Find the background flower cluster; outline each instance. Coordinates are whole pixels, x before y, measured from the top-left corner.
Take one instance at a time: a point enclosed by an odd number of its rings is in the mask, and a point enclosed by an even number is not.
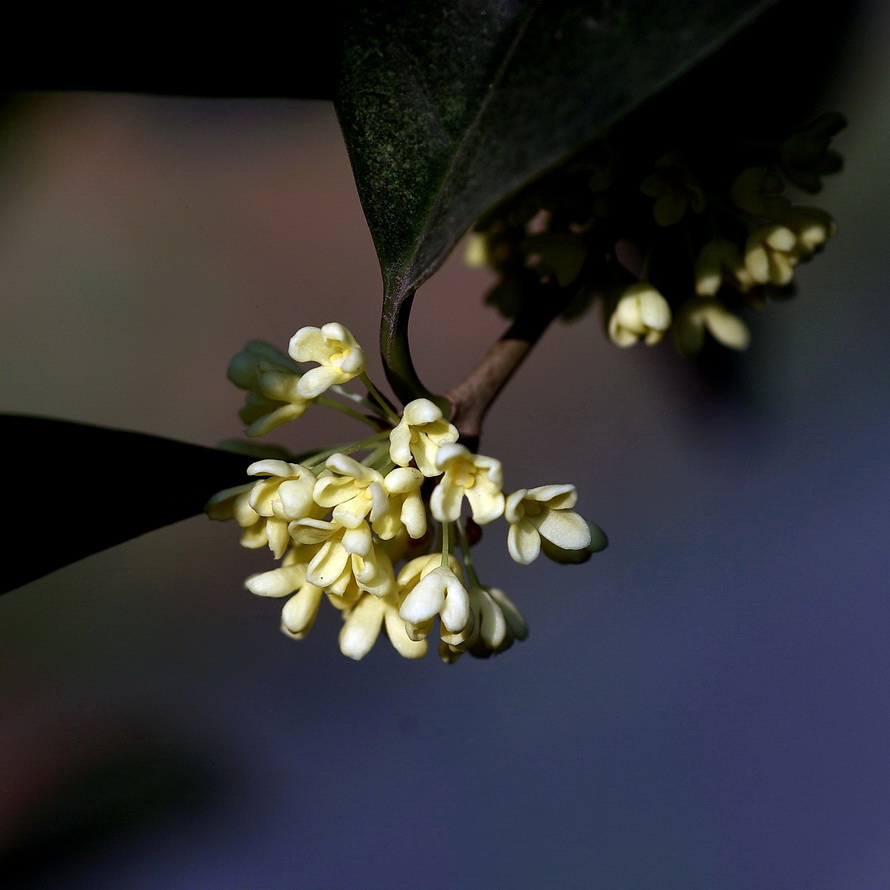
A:
[[[730,143],[701,126],[685,136],[682,144],[672,144],[670,130],[656,135],[631,123],[618,127],[570,163],[537,181],[480,220],[466,255],[470,265],[489,265],[499,276],[486,300],[509,318],[519,317],[546,294],[566,320],[580,316],[598,299],[609,340],[621,347],[657,343],[672,329],[678,349],[687,356],[698,355],[710,339],[730,349],[744,350],[751,340],[743,312],[794,294],[794,269],[817,254],[837,228],[831,216],[820,207],[794,203],[789,190],[813,194],[822,189],[822,177],[842,169],[842,157],[830,147],[832,139],[845,125],[844,117],[834,112],[823,114],[801,129],[755,138],[735,138]]]

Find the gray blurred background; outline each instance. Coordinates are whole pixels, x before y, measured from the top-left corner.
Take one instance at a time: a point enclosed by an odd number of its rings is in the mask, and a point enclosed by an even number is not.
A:
[[[825,253],[799,271],[800,295],[755,319],[740,394],[727,402],[696,378],[667,345],[619,352],[602,337],[598,315],[551,331],[492,412],[481,449],[504,460],[507,488],[570,481],[581,491],[580,510],[607,530],[612,546],[583,567],[516,566],[507,557],[500,523],[488,532],[477,557],[484,582],[505,588],[532,625],[529,639],[488,662],[403,661],[383,639],[363,662],[353,664],[336,649],[340,617],[328,608],[306,641],[290,641],[277,631],[280,603],[253,597],[241,587],[245,575],[272,567],[270,554],[240,549],[237,528],[197,517],[88,559],[0,598],[0,852],[8,886],[68,888],[541,888],[885,888],[890,886],[890,555],[888,228],[890,105],[886,10],[876,3],[857,31],[826,109],[842,110],[851,124],[836,142],[848,164],[818,198],[840,224]],[[374,353],[381,281],[332,108],[327,102],[197,100],[109,94],[24,94],[8,109],[0,144],[0,409],[106,424],[210,445],[239,434],[240,393],[224,379],[227,361],[250,338],[284,345],[298,327],[342,320]],[[411,325],[419,373],[433,389],[446,389],[470,369],[504,325],[479,299],[489,280],[454,258],[420,291]],[[7,470],[56,476],[60,495],[34,532],[47,547],[78,528],[77,499],[114,494],[127,509],[139,509],[139,470],[121,453],[31,467],[26,444],[6,442]],[[318,408],[277,437],[297,449],[353,437],[353,425]]]

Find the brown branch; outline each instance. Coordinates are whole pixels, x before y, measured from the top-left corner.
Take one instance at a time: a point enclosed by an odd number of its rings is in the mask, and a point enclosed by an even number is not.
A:
[[[540,337],[565,306],[570,294],[553,284],[545,286],[520,312],[511,326],[489,350],[478,365],[465,379],[445,395],[452,405],[451,421],[461,433],[462,439],[475,443],[480,435],[483,421],[491,405]]]
[[[506,335],[493,345],[477,367],[467,378],[445,395],[452,404],[452,421],[464,438],[478,439],[483,420],[489,408],[498,394],[531,349],[533,343],[526,340],[511,338]]]

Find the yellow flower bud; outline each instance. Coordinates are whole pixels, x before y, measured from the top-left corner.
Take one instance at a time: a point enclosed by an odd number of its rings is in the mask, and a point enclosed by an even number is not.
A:
[[[664,296],[647,281],[642,281],[627,288],[620,297],[608,321],[608,334],[613,343],[621,347],[628,347],[643,339],[647,345],[652,345],[660,341],[670,326],[672,320],[670,307]]]

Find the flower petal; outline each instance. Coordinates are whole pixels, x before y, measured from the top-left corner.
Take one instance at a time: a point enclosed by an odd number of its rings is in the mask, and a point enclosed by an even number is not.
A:
[[[320,587],[307,583],[302,586],[300,590],[286,602],[282,610],[282,630],[288,635],[296,639],[302,639],[311,629],[316,619],[318,610],[323,593]]]
[[[579,550],[589,546],[591,539],[590,530],[586,521],[578,514],[569,510],[558,510],[546,509],[541,515],[532,520],[541,536],[562,548],[568,550]]]
[[[446,583],[442,573],[448,570],[440,566],[421,579],[405,598],[400,607],[399,614],[402,619],[412,625],[420,625],[438,615],[445,603]]]
[[[298,387],[301,396],[307,399],[314,399],[342,379],[337,370],[327,365],[322,365],[308,370],[300,379]]]
[[[419,658],[424,656],[429,648],[425,637],[416,641],[410,637],[404,622],[400,617],[397,607],[388,605],[384,613],[384,621],[387,634],[390,642],[399,654],[407,658]]]
[[[527,565],[534,561],[540,553],[541,539],[539,532],[528,519],[523,518],[519,522],[511,523],[509,527],[507,545],[510,556],[516,562],[523,565]]]
[[[344,624],[339,635],[339,646],[342,653],[355,660],[360,660],[370,651],[379,635],[383,623],[384,611],[383,603],[375,597],[365,594],[346,615]]]
[[[305,565],[294,565],[292,566],[284,566],[248,577],[245,582],[245,587],[252,593],[259,596],[274,597],[286,596],[294,592],[305,582]]]

